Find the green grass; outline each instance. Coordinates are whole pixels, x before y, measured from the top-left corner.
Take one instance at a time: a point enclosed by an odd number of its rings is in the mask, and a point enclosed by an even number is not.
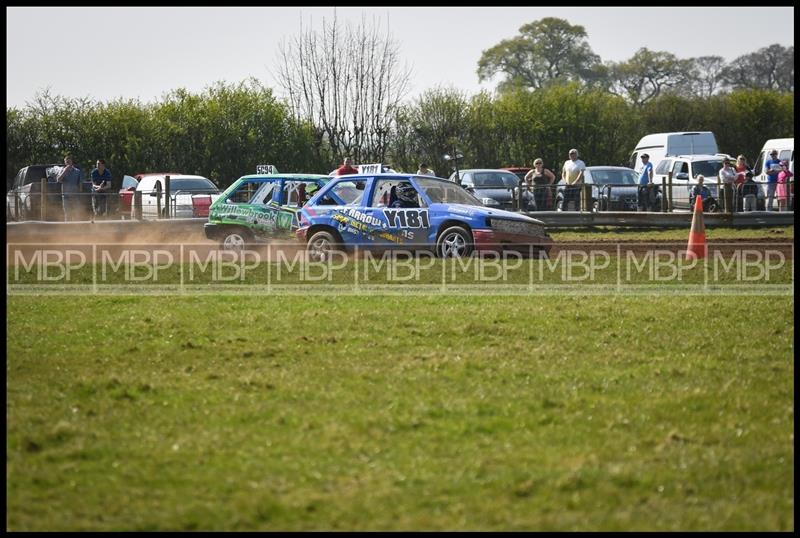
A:
[[[607,227],[597,227],[592,229],[561,231],[553,231],[549,233],[554,241],[637,241],[641,242],[652,241],[688,241],[689,227],[685,229],[645,230],[640,229]],[[794,226],[762,228],[722,228],[706,227],[706,235],[708,241],[757,240],[767,238],[774,241],[781,241],[792,242]]]
[[[794,530],[793,297],[591,297],[541,297],[8,297],[7,302],[7,528],[13,530],[283,529],[670,530]]]

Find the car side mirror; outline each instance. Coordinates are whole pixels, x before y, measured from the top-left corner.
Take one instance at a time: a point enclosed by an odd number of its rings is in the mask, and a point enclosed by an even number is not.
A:
[[[688,180],[689,178],[688,173],[682,172],[677,174],[676,174],[674,179],[681,180]]]

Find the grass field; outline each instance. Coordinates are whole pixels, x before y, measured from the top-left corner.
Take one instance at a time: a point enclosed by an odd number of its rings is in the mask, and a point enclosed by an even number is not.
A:
[[[794,530],[793,296],[550,296],[538,297],[7,297],[7,530],[287,529],[423,530],[428,529],[519,530]]]

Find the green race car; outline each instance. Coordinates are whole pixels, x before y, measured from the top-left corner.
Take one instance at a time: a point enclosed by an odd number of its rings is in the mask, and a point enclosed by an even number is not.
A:
[[[233,183],[209,208],[209,220],[204,226],[205,235],[209,239],[220,242],[223,249],[235,251],[242,250],[248,244],[264,242],[270,239],[294,239],[294,233],[298,226],[298,211],[313,194],[329,180],[330,176],[313,174],[283,174],[275,173],[243,176]]]

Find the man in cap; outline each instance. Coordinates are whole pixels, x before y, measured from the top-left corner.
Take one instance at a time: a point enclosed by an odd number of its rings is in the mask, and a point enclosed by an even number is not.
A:
[[[645,153],[640,156],[643,164],[642,171],[639,180],[639,185],[637,193],[638,197],[637,203],[639,211],[646,211],[651,209],[651,195],[653,187],[653,164],[650,162],[648,154]]]
[[[767,175],[767,204],[766,211],[774,211],[774,203],[775,193],[778,182],[778,175],[781,170],[781,162],[778,158],[778,152],[774,148],[770,153],[770,159],[765,162],[765,171]]]

